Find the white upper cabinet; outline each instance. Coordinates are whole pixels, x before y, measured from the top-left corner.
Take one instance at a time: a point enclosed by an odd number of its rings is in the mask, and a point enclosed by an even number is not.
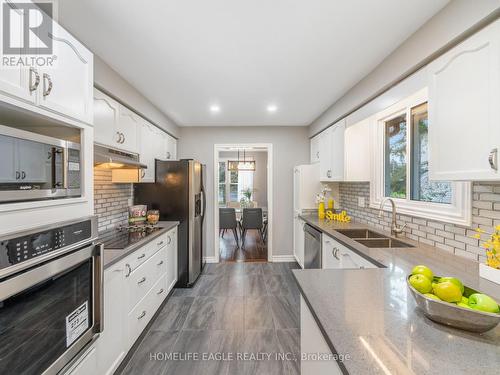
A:
[[[177,140],[173,137],[167,134],[166,133],[167,138],[166,151],[166,159],[169,160],[176,160],[177,158]]]
[[[138,153],[138,140],[141,129],[142,119],[133,112],[99,90],[94,89],[94,131],[95,142],[113,148],[134,153]]]
[[[155,143],[158,142],[155,131],[154,130],[154,126],[143,120],[140,127],[140,136],[139,141],[140,145],[139,150],[140,159],[141,163],[147,165],[147,169],[142,171],[142,175],[141,182],[155,182],[155,158],[157,157]]]
[[[86,123],[92,124],[93,116],[92,110],[93,74],[93,54],[88,50],[57,23],[53,21],[53,27],[52,34],[48,35],[53,41],[53,48],[54,54],[57,58],[54,67],[41,69],[39,73],[41,81],[40,85],[41,89],[39,93],[39,105],[50,110]]]
[[[346,128],[345,133],[345,162],[344,181],[370,181],[370,152],[371,148],[370,135],[370,119],[366,119]]]
[[[500,22],[498,20],[469,38],[433,62],[428,66],[429,104],[429,167],[431,179],[436,180],[499,180],[500,176],[498,169],[500,144]]]
[[[118,130],[121,134],[122,140],[121,138],[122,149],[129,151],[136,153],[138,152],[138,132],[140,128],[139,126],[141,122],[140,117],[130,110],[122,105],[120,105],[119,113],[118,126]]]
[[[332,181],[342,181],[344,178],[344,144],[345,120],[341,120],[323,132],[319,136],[320,180],[325,182]]]
[[[312,164],[321,162],[320,161],[320,135],[317,135],[311,139],[310,142],[310,163]]]
[[[0,96],[8,97],[15,106],[16,101],[31,104],[27,108],[35,112],[50,116],[52,113],[64,116],[77,121],[92,124],[93,117],[92,110],[93,64],[93,54],[56,22],[52,20],[52,30],[38,28],[38,33],[48,31],[47,35],[38,34],[38,40],[31,38],[29,47],[39,51],[41,47],[42,40],[51,40],[53,48],[51,55],[39,55],[35,53],[27,56],[28,58],[45,57],[45,61],[49,61],[39,66],[31,67],[23,65],[0,69]],[[20,54],[23,43],[23,12],[16,8],[15,3],[8,2],[12,8],[8,16],[13,27],[14,33],[13,39],[17,36]],[[43,22],[32,18],[42,18],[42,13],[30,12],[30,22],[37,24]],[[5,9],[2,2],[1,17]]]
[[[107,95],[96,89],[94,89],[94,136],[95,142],[105,145],[119,148],[121,137],[118,131],[118,123],[119,103]]]

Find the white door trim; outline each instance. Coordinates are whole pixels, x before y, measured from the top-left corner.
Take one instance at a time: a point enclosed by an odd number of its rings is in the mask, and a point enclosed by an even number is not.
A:
[[[267,247],[268,256],[267,260],[272,263],[273,259],[272,253],[273,237],[273,158],[273,145],[270,143],[238,143],[236,144],[214,144],[214,181],[213,191],[214,213],[214,239],[215,259],[216,263],[220,262],[219,226],[218,183],[218,172],[219,152],[227,149],[228,148],[247,148],[251,147],[258,148],[265,148],[267,151],[267,189],[268,211],[268,224]]]

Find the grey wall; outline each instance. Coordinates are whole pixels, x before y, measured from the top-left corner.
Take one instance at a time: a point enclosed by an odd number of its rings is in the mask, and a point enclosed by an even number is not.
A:
[[[364,101],[391,82],[399,77],[416,65],[491,13],[499,8],[499,0],[479,0],[475,1],[465,0],[453,0],[402,44],[369,74],[354,86],[342,97],[331,106],[317,119],[311,125],[309,129],[309,136],[317,133],[327,127],[330,123],[343,116]]]
[[[181,129],[179,145],[179,158],[185,158],[189,157],[197,159],[207,165],[206,187],[207,191],[207,218],[205,224],[205,256],[214,257],[214,179],[214,144],[251,143],[271,143],[273,147],[273,232],[273,255],[293,255],[293,166],[302,164],[309,163],[309,142],[307,138],[307,128],[303,127],[186,127]]]
[[[179,128],[174,121],[169,118],[124,79],[98,56],[94,55],[94,81],[96,86],[105,90],[124,103],[132,108],[143,116],[175,137],[179,137]]]
[[[252,200],[258,202],[259,207],[267,207],[267,152],[246,152],[245,155],[247,160],[254,160],[256,165],[253,182],[255,191],[253,195]],[[238,154],[237,152],[229,151],[222,151],[218,154],[220,158],[235,160],[237,160]],[[243,154],[240,152],[240,159],[243,159]]]

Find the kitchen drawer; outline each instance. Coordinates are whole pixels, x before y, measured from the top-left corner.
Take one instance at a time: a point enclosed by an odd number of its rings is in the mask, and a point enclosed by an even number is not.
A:
[[[160,249],[167,245],[168,244],[170,244],[172,240],[170,235],[169,237],[169,232],[159,236],[156,238],[151,242],[153,247],[155,248],[155,251]]]
[[[156,312],[158,308],[166,297],[165,283],[166,283],[164,274],[149,291],[146,295],[128,315],[128,333],[129,343],[131,346],[143,331],[148,323]]]
[[[126,258],[128,266],[129,266],[131,271],[135,270],[141,265],[148,260],[151,256],[157,252],[158,249],[154,242],[154,241],[147,244],[141,248],[137,250],[132,254]]]
[[[379,268],[369,261],[344,245],[330,237],[326,235],[323,235],[322,252],[322,268],[327,269],[333,269],[337,268],[348,269],[371,268]]]
[[[161,249],[135,270],[129,275],[128,280],[129,298],[128,311],[132,310],[137,303],[146,295],[151,288],[160,278],[166,274],[166,249]]]

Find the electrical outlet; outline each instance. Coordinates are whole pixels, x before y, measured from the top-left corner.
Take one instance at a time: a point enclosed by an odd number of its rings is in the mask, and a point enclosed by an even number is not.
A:
[[[358,207],[365,207],[365,198],[363,197],[358,197]]]

